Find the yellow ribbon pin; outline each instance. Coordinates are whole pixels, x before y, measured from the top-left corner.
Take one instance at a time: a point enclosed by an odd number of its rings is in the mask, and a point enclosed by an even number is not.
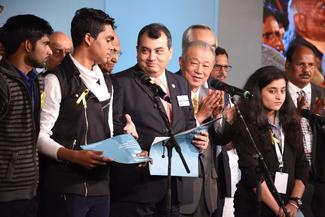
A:
[[[87,105],[86,96],[88,95],[89,91],[88,89],[85,89],[81,95],[79,97],[76,102],[78,105],[79,103],[80,105],[81,101],[85,109],[86,107],[87,109]]]
[[[44,109],[45,101],[45,93],[43,90],[40,95],[40,105],[41,109]]]
[[[275,136],[273,132],[272,134],[272,143],[273,145],[278,144],[280,144],[280,142]]]

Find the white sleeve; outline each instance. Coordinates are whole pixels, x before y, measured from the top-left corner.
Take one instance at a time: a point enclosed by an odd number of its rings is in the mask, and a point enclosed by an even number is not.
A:
[[[53,140],[53,139],[49,137],[53,134],[52,129],[57,119],[59,114],[61,98],[62,98],[61,93],[61,89],[59,81],[56,75],[52,74],[49,74],[44,77],[44,89],[45,97],[44,104],[41,110],[40,117],[40,131],[37,144],[38,142],[39,151],[44,154],[54,159],[58,159],[57,154],[58,150],[63,146]]]
[[[112,89],[110,102],[109,109],[108,118],[108,122],[110,130],[110,134],[112,138],[114,135],[113,117],[113,105],[114,89],[112,84]]]

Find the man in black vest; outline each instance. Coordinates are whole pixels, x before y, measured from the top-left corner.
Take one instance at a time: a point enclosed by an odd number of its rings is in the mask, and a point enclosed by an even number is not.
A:
[[[80,217],[100,216],[105,217],[109,215],[110,200],[109,193],[109,159],[102,157],[102,152],[81,150],[80,146],[100,141],[113,136],[112,117],[112,86],[108,77],[103,74],[98,65],[105,62],[110,55],[112,47],[114,19],[102,11],[89,8],[82,8],[77,11],[71,23],[71,34],[74,47],[73,53],[66,56],[61,64],[53,71],[49,71],[45,77],[45,104],[41,114],[41,129],[38,143],[40,148],[40,152],[46,155],[46,162],[42,171],[42,208],[44,212],[41,216]]]
[[[5,49],[5,55],[0,64],[0,166],[0,215],[4,217],[16,217],[20,216],[33,217],[37,215],[37,204],[35,199],[38,182],[38,149],[36,143],[39,130],[39,115],[41,104],[41,97],[43,90],[43,82],[38,76],[35,67],[44,67],[46,61],[52,52],[49,46],[49,37],[53,30],[47,21],[33,15],[20,15],[9,18],[0,31],[0,40]]]

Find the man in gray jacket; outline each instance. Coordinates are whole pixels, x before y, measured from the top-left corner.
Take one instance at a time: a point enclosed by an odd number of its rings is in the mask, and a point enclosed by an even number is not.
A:
[[[36,216],[37,210],[37,206],[35,198],[38,181],[38,149],[36,143],[39,130],[39,115],[40,111],[43,87],[43,83],[35,71],[35,67],[44,67],[45,62],[52,53],[49,44],[49,36],[53,31],[48,22],[40,18],[33,15],[20,15],[9,18],[0,31],[0,40],[5,48],[5,55],[0,64],[0,212],[2,217],[18,217],[22,216],[31,217]]]

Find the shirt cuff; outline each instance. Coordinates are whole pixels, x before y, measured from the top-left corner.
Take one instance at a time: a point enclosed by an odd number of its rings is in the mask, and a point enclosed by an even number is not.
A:
[[[39,152],[48,156],[54,159],[59,160],[57,154],[59,149],[63,147],[63,146],[51,139],[45,137],[48,137],[48,135],[42,135],[41,132],[38,138],[38,144]]]

